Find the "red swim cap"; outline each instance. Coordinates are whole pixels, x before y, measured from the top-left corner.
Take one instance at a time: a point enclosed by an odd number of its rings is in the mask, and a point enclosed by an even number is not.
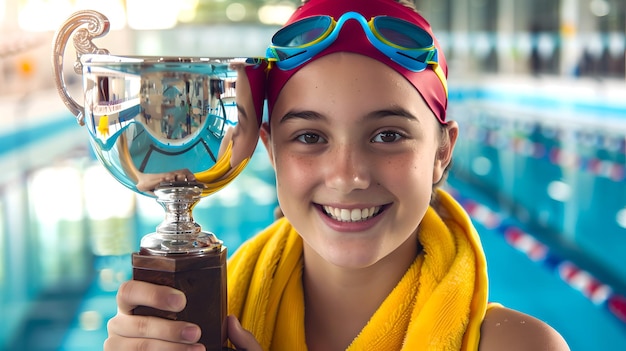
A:
[[[294,74],[302,67],[318,58],[334,52],[352,52],[373,58],[392,68],[402,75],[416,88],[439,121],[445,125],[447,102],[447,89],[431,67],[419,72],[414,72],[396,63],[372,45],[359,25],[355,23],[346,23],[339,34],[338,39],[310,60],[291,70],[283,70],[274,65],[269,72],[267,93],[269,114],[271,114],[275,103],[281,90],[289,79]],[[439,65],[447,78],[447,66],[445,58],[428,22],[414,10],[393,0],[310,0],[295,11],[285,26],[307,17],[319,15],[329,15],[336,19],[347,12],[353,11],[361,14],[368,20],[373,17],[383,15],[399,18],[410,22],[422,28],[433,36],[435,45],[438,50]]]

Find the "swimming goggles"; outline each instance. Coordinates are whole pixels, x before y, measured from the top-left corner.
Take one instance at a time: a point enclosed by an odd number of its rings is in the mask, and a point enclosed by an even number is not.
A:
[[[342,27],[348,20],[353,19],[360,23],[368,40],[379,51],[401,66],[413,72],[421,72],[431,65],[447,91],[445,75],[438,63],[438,52],[435,46],[433,37],[424,29],[408,21],[393,17],[384,15],[373,17],[368,21],[358,12],[346,12],[336,22],[332,16],[321,15],[305,18],[288,25],[274,34],[272,41],[266,52],[267,59],[281,69],[290,70],[306,62],[332,44],[337,38]]]

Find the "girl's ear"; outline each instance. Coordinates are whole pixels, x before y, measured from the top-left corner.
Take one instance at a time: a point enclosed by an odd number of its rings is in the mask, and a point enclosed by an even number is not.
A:
[[[274,162],[273,151],[271,144],[271,140],[270,129],[269,125],[267,122],[263,122],[260,127],[259,134],[260,138],[264,145],[268,153],[270,159],[270,163],[274,166]]]
[[[454,121],[449,121],[446,126],[443,127],[444,129],[441,136],[440,145],[436,156],[433,175],[433,184],[436,184],[440,182],[452,160],[454,147],[458,136],[459,130],[458,124]]]

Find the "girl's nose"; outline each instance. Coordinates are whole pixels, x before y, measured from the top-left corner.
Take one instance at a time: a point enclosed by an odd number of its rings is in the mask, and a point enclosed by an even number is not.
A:
[[[366,154],[353,145],[349,144],[337,146],[328,153],[328,159],[326,173],[326,187],[345,193],[348,193],[354,190],[365,189],[369,187],[371,179],[370,168],[370,163]]]

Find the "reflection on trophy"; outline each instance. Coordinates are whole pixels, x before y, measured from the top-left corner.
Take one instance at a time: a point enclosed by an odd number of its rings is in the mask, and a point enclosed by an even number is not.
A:
[[[153,315],[197,323],[202,329],[201,343],[209,350],[221,350],[225,340],[224,321],[227,313],[226,294],[226,248],[214,234],[202,230],[192,217],[193,207],[200,199],[224,187],[242,171],[257,145],[262,106],[265,63],[263,59],[237,58],[172,58],[114,56],[94,45],[92,39],[108,33],[109,25],[108,19],[96,11],[80,11],[71,16],[56,33],[53,50],[53,65],[58,92],[69,110],[76,115],[79,124],[86,125],[92,147],[98,159],[117,180],[130,189],[147,196],[155,197],[165,210],[165,218],[155,232],[142,237],[139,251],[133,254],[133,279],[172,286],[185,292],[189,303],[181,313],[168,313],[144,307],[136,307],[135,314]],[[78,57],[74,70],[82,76],[84,101],[82,106],[70,96],[64,79],[63,60],[66,44],[72,36]]]

